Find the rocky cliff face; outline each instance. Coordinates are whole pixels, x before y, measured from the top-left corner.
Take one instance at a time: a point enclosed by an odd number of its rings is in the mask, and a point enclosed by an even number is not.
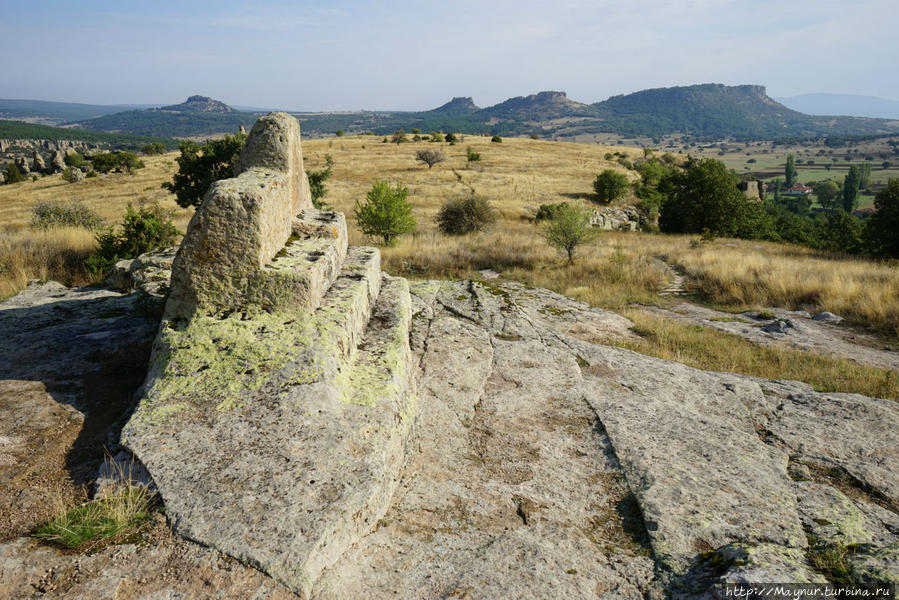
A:
[[[303,598],[721,598],[726,582],[825,582],[835,574],[822,567],[822,552],[841,554],[843,576],[861,585],[895,582],[899,574],[899,411],[895,402],[854,395],[818,393],[805,384],[707,372],[606,345],[611,340],[633,336],[628,320],[550,292],[511,283],[408,281],[381,273],[377,249],[348,247],[341,216],[300,206],[297,216],[278,208],[291,203],[292,161],[264,162],[256,154],[241,157],[254,186],[224,182],[210,192],[174,262],[170,299],[156,338],[147,378],[121,440],[150,471],[174,532],[209,549],[176,538],[78,561],[78,573],[55,587],[71,599],[145,588],[164,595],[196,594],[198,580],[215,581],[219,598],[295,594]],[[42,335],[121,343],[118,336],[61,329],[70,321],[102,324],[107,305],[119,307],[118,318],[137,323],[134,300],[162,294],[172,256],[119,265],[118,280],[144,292],[129,296],[109,292],[78,305],[69,303],[84,291],[37,288],[0,306],[8,353],[40,366],[7,370],[5,378],[53,384],[62,363],[42,362],[16,324],[35,317]],[[27,598],[43,587],[40,570],[71,568],[72,560],[20,539],[0,544],[1,584]],[[47,404],[35,426],[44,432],[57,421],[67,440],[85,409],[73,384],[70,398],[42,398],[28,386],[30,402]],[[225,253],[206,239],[228,223],[245,228]],[[87,343],[68,349],[75,376],[99,356]],[[183,555],[180,577],[167,576],[163,564]],[[227,206],[241,206],[253,217],[234,224]],[[8,422],[0,435],[31,439]],[[22,385],[0,384],[0,392],[24,395]],[[1,464],[19,465],[28,453],[18,452]],[[54,401],[72,403],[74,410],[51,411]],[[287,133],[285,157],[300,147]],[[115,451],[119,425],[107,424]],[[253,257],[246,265],[233,258],[234,252]],[[224,555],[263,571],[261,576]],[[267,246],[277,235],[283,250]]]

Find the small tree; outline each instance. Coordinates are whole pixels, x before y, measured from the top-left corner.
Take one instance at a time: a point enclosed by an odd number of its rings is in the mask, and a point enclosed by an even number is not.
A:
[[[144,163],[138,159],[136,154],[132,152],[123,151],[93,155],[91,161],[94,169],[102,173],[106,173],[116,170],[129,173],[136,169],[144,168]]]
[[[68,154],[64,155],[64,161],[67,166],[81,168],[85,161],[84,157],[80,154],[76,152]]]
[[[166,152],[167,148],[164,143],[158,142],[153,142],[144,146],[141,151],[146,155],[160,155]]]
[[[828,180],[817,184],[814,188],[814,192],[817,198],[818,203],[826,210],[832,210],[839,207],[840,188],[838,184],[832,180]]]
[[[458,142],[458,140],[457,136],[453,133],[449,133],[445,135],[445,141],[450,144],[454,144]]]
[[[860,176],[858,168],[853,164],[844,180],[843,189],[843,208],[847,213],[851,213],[858,205],[858,196],[860,181]]]
[[[379,180],[374,183],[371,190],[367,193],[365,203],[357,200],[354,207],[354,213],[359,227],[362,232],[369,236],[382,238],[384,246],[391,246],[399,235],[415,231],[417,224],[412,214],[412,205],[407,201],[408,189],[399,183],[393,188],[388,182]]]
[[[171,246],[175,241],[179,233],[171,221],[171,213],[154,204],[140,207],[135,211],[129,203],[119,232],[109,229],[97,234],[98,250],[86,259],[86,265],[93,273],[101,273],[107,270],[119,260],[133,258],[150,251]]]
[[[325,183],[332,175],[333,160],[330,154],[325,155],[326,168],[318,171],[308,171],[306,172],[309,183],[313,206],[316,208],[321,209],[325,207],[323,199],[327,192]]]
[[[436,164],[445,161],[445,156],[442,152],[434,150],[418,150],[416,153],[416,159],[417,161],[428,165],[429,169],[433,167]]]
[[[481,155],[477,152],[469,145],[466,149],[466,153],[467,161],[469,164],[473,162],[477,162],[481,160]]]
[[[591,226],[592,211],[583,207],[571,206],[564,206],[556,210],[554,217],[542,228],[542,235],[549,245],[561,253],[567,256],[569,264],[573,263],[575,252],[578,247],[595,239],[598,235],[598,231]]]
[[[337,137],[341,137],[345,134],[344,130],[340,129],[341,130],[337,130],[335,134]]]
[[[795,167],[794,159],[793,155],[788,155],[786,162],[785,169],[785,184],[787,188],[791,188],[795,184],[797,176],[797,171]]]
[[[502,143],[502,139],[499,135],[495,135],[491,137],[491,142],[498,143]]]
[[[628,187],[629,183],[628,178],[623,174],[611,169],[606,169],[597,176],[593,184],[594,190],[597,198],[600,202],[609,203],[623,196]]]
[[[462,235],[487,230],[496,220],[496,214],[486,198],[472,195],[471,196],[450,200],[441,207],[435,219],[438,227],[441,232],[448,235]]]
[[[431,141],[434,142],[442,142],[444,141],[444,137],[442,133],[436,131],[432,131],[430,135],[431,137]]]
[[[13,163],[8,163],[6,167],[5,174],[5,182],[8,184],[12,184],[21,182],[27,179],[26,175],[21,172],[17,166]]]
[[[179,143],[180,156],[175,159],[179,166],[179,170],[174,176],[172,181],[163,183],[162,187],[176,194],[178,205],[185,208],[199,206],[206,192],[215,181],[232,177],[235,163],[247,137],[246,133],[227,135],[219,140],[208,140],[202,145],[187,139]]]
[[[398,130],[393,133],[391,138],[391,142],[398,144],[407,142],[408,141],[404,130]]]

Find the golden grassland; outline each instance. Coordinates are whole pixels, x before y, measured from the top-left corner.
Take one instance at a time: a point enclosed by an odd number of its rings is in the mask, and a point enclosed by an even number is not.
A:
[[[873,397],[899,400],[899,376],[895,372],[863,365],[843,359],[820,356],[787,348],[762,346],[752,343],[737,336],[694,325],[689,326],[635,309],[620,311],[634,323],[633,331],[640,336],[640,340],[613,342],[617,345],[645,354],[707,370],[733,372],[762,378],[798,380],[808,383],[820,391],[854,392]]]
[[[606,232],[595,243],[578,251],[575,264],[570,266],[541,240],[532,218],[540,204],[563,201],[589,205],[593,178],[606,167],[638,177],[604,155],[621,151],[631,160],[643,157],[643,149],[511,138],[495,143],[485,136],[464,136],[457,145],[417,142],[403,144],[383,143],[378,136],[351,136],[304,141],[306,170],[324,169],[326,156],[331,155],[334,165],[325,201],[348,216],[351,244],[369,243],[354,224],[353,206],[379,178],[407,185],[419,231],[382,250],[386,270],[410,277],[472,277],[479,269],[493,268],[505,278],[552,289],[598,306],[621,307],[634,302],[665,303],[658,293],[671,275],[660,258],[686,273],[688,288],[710,303],[739,310],[772,306],[832,311],[894,335],[899,334],[899,270],[893,265],[844,258],[794,246],[736,240],[718,240],[697,247],[694,237]],[[127,203],[158,201],[163,207],[176,209],[175,222],[183,231],[191,212],[176,207],[173,196],[159,186],[175,172],[174,153],[144,159],[148,167],[131,174],[114,174],[68,185],[58,176],[0,187],[0,230],[5,231],[0,252],[0,297],[14,293],[31,277],[54,277],[69,283],[80,283],[77,277],[67,279],[54,265],[72,264],[40,253],[32,262],[24,259],[30,250],[47,245],[63,249],[76,234],[64,231],[39,234],[27,228],[32,205],[43,200],[83,200],[111,222],[119,220]],[[433,220],[444,201],[474,193],[488,198],[499,215],[493,230],[472,236],[450,237],[440,235]],[[448,159],[431,169],[415,161],[416,149],[440,149]],[[469,145],[483,157],[479,162],[467,164],[466,149]],[[87,242],[83,236],[77,246],[82,253]]]

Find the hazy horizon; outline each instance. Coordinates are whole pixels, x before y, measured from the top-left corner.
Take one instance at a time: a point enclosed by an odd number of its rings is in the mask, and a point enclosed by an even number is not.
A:
[[[98,104],[176,104],[193,94],[207,95],[232,105],[277,108],[301,111],[387,110],[428,110],[456,96],[471,96],[479,106],[489,106],[509,98],[549,90],[565,91],[574,100],[590,103],[648,88],[709,83],[764,85],[770,96],[787,97],[811,93],[855,94],[899,99],[899,81],[877,66],[895,63],[899,49],[891,37],[899,6],[894,0],[861,0],[852,4],[830,0],[801,0],[784,6],[768,0],[750,3],[728,0],[649,1],[641,4],[563,0],[550,5],[532,0],[417,2],[410,8],[391,1],[374,4],[358,1],[274,3],[219,2],[177,3],[167,0],[149,5],[128,6],[106,1],[63,6],[45,0],[5,7],[0,30],[0,50],[8,60],[0,97]]]

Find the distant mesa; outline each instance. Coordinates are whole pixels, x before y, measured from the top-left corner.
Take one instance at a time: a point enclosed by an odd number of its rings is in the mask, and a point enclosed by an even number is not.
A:
[[[235,112],[233,108],[222,102],[206,96],[198,95],[191,95],[184,103],[162,107],[160,110],[186,112],[230,113]]]
[[[482,110],[473,101],[472,97],[454,97],[453,99],[441,106],[433,110],[434,113],[439,113],[450,116],[461,115],[467,115]]]

